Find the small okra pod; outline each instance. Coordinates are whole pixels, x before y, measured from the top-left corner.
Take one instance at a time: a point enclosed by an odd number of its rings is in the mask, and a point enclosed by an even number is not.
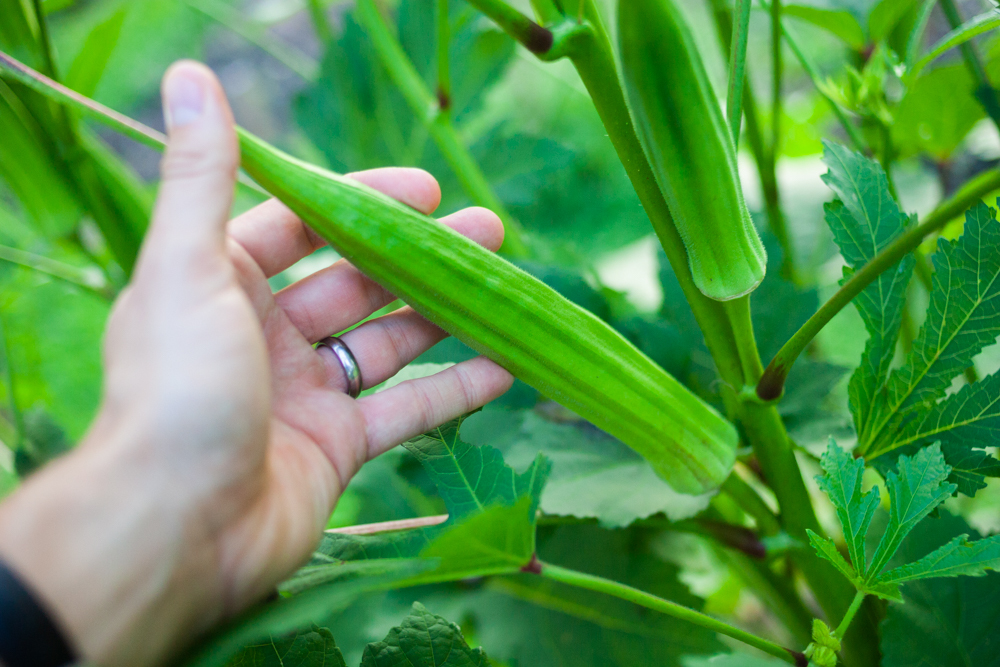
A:
[[[503,366],[519,378],[629,445],[650,462],[656,472],[678,491],[699,495],[724,482],[734,462],[738,436],[732,425],[600,319],[561,296],[544,283],[436,221],[354,181],[294,159],[240,129],[243,168],[262,186],[283,202],[353,264],[446,331]]]
[[[618,27],[624,83],[637,132],[686,249],[694,282],[703,294],[717,300],[729,300],[747,294],[759,284],[765,275],[766,254],[745,204],[738,175],[734,145],[685,18],[673,0],[623,0],[618,3]]]

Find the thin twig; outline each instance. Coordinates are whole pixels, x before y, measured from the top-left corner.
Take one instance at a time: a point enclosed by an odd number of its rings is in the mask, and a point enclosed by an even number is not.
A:
[[[448,520],[449,514],[431,516],[357,525],[325,530],[329,534],[367,535],[439,525]]]

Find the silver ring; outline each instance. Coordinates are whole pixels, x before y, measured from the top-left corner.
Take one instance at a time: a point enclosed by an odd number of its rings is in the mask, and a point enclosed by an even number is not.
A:
[[[316,343],[316,349],[326,347],[333,352],[346,376],[348,385],[347,394],[353,398],[357,398],[360,394],[362,389],[362,378],[360,368],[355,357],[343,341],[335,336],[330,336]]]

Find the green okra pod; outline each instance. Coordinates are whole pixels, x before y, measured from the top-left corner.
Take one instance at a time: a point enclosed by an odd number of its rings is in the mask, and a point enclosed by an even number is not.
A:
[[[340,253],[433,322],[542,392],[626,443],[650,462],[657,473],[678,491],[695,494],[715,488],[725,479],[733,465],[738,438],[733,426],[601,320],[571,302],[535,278],[436,221],[354,181],[294,159],[240,129],[242,166],[257,182],[292,209]]]
[[[718,300],[730,300],[751,292],[765,276],[766,254],[747,210],[740,184],[733,141],[684,16],[672,0],[624,0],[618,3],[618,27],[624,82],[633,118],[641,141],[687,251],[694,283],[706,296]]]

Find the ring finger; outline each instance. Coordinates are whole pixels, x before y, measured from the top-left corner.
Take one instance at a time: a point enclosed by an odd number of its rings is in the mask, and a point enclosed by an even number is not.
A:
[[[340,337],[352,354],[361,372],[362,389],[372,388],[390,378],[432,346],[447,336],[445,332],[425,319],[408,306],[387,315],[368,321]],[[342,391],[348,391],[348,378],[344,367],[333,351],[324,345],[316,349],[326,365],[331,384]]]

